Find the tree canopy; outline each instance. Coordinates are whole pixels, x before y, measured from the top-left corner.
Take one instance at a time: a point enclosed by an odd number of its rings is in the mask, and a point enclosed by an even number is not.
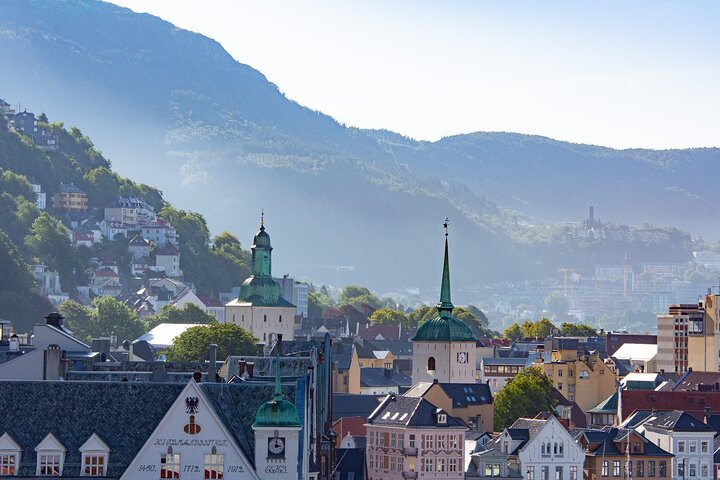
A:
[[[357,307],[363,304],[365,304],[375,309],[379,309],[382,305],[380,299],[368,289],[368,288],[356,285],[349,285],[342,290],[339,299],[339,304],[348,304]]]
[[[110,296],[103,296],[94,298],[91,308],[84,307],[73,300],[64,301],[60,306],[61,312],[65,318],[69,329],[73,331],[76,337],[88,343],[92,338],[107,337],[113,334],[117,337],[118,344],[125,340],[132,341],[142,335],[146,330],[145,324],[123,303]]]
[[[144,319],[147,329],[151,329],[162,323],[193,324],[207,324],[217,321],[214,316],[206,312],[194,304],[188,303],[181,308],[170,305],[165,305],[158,314],[149,316]]]
[[[374,311],[369,318],[370,322],[374,325],[403,325],[403,327],[408,327],[409,322],[407,316],[402,312],[394,309],[386,308],[381,308]]]
[[[218,344],[218,359],[224,359],[231,355],[251,355],[255,353],[257,339],[248,331],[234,324],[221,324],[217,322],[190,328],[175,338],[173,345],[166,352],[168,361],[203,361],[207,359],[208,345],[213,344]]]
[[[511,425],[519,418],[531,418],[543,411],[552,411],[554,407],[554,402],[552,394],[554,388],[551,380],[537,367],[532,366],[525,369],[512,378],[494,395],[494,427],[496,431],[501,431]]]

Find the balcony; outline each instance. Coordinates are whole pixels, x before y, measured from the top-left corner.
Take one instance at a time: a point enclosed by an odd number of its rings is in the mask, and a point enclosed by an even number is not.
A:
[[[403,471],[402,474],[403,478],[414,479],[418,478],[418,472],[414,471]]]
[[[403,455],[408,456],[417,456],[418,454],[418,449],[415,447],[404,447],[403,450]]]

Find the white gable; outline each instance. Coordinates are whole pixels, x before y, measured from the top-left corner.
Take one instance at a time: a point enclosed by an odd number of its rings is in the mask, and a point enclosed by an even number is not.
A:
[[[79,452],[109,452],[110,450],[106,443],[96,434],[94,432],[89,439],[80,447]]]
[[[66,451],[66,449],[52,433],[49,433],[38,445],[35,449],[36,452],[43,451]]]
[[[10,434],[6,432],[0,438],[0,451],[17,451],[21,450],[21,448]]]
[[[158,480],[160,469],[160,457],[171,449],[173,454],[179,454],[182,471],[181,476],[194,472],[200,474],[204,469],[204,454],[210,454],[214,446],[217,454],[224,454],[224,467],[225,477],[240,480],[250,479],[259,480],[255,471],[226,428],[216,415],[202,391],[194,381],[190,381],[168,411],[122,476],[121,480]]]

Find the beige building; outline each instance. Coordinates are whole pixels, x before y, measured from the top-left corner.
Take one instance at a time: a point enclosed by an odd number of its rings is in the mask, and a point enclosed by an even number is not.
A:
[[[269,236],[262,223],[259,232],[255,235],[252,247],[252,275],[242,284],[238,298],[226,304],[225,309],[225,322],[238,325],[250,331],[260,341],[270,345],[276,340],[278,334],[282,334],[285,340],[294,340],[294,323],[296,307],[281,296],[281,289],[278,283],[272,278],[271,269],[271,253],[272,249]]]
[[[407,397],[422,397],[434,405],[446,411],[451,415],[461,420],[473,430],[481,432],[492,432],[494,428],[494,414],[493,397],[488,385],[484,383],[434,383],[420,382],[403,395]]]
[[[683,373],[690,368],[696,371],[720,371],[720,333],[718,319],[718,309],[719,295],[709,293],[696,304],[679,304],[669,305],[668,314],[658,315],[658,338],[657,369],[661,371]]]
[[[440,302],[437,304],[438,317],[427,321],[421,325],[412,341],[413,345],[412,383],[438,381],[444,383],[466,383],[475,382],[476,376],[476,345],[477,341],[473,332],[465,323],[452,316],[453,305],[451,301],[447,236],[446,238]]]
[[[603,361],[597,353],[587,354],[578,350],[578,339],[555,338],[552,342],[552,348],[551,353],[546,346],[546,356],[550,353],[550,361],[539,363],[543,371],[552,381],[556,389],[570,401],[574,401],[585,412],[594,407],[614,393],[616,388],[616,377],[614,373]]]

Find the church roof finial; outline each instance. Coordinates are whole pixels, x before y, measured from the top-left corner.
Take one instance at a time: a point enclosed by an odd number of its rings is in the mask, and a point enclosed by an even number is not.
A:
[[[444,260],[442,278],[440,300],[440,302],[436,305],[441,317],[445,317],[450,316],[454,307],[451,301],[450,279],[449,272],[448,236],[448,230],[449,220],[447,217],[443,225],[445,232],[445,241]]]
[[[261,209],[261,229],[264,228],[264,209]]]

